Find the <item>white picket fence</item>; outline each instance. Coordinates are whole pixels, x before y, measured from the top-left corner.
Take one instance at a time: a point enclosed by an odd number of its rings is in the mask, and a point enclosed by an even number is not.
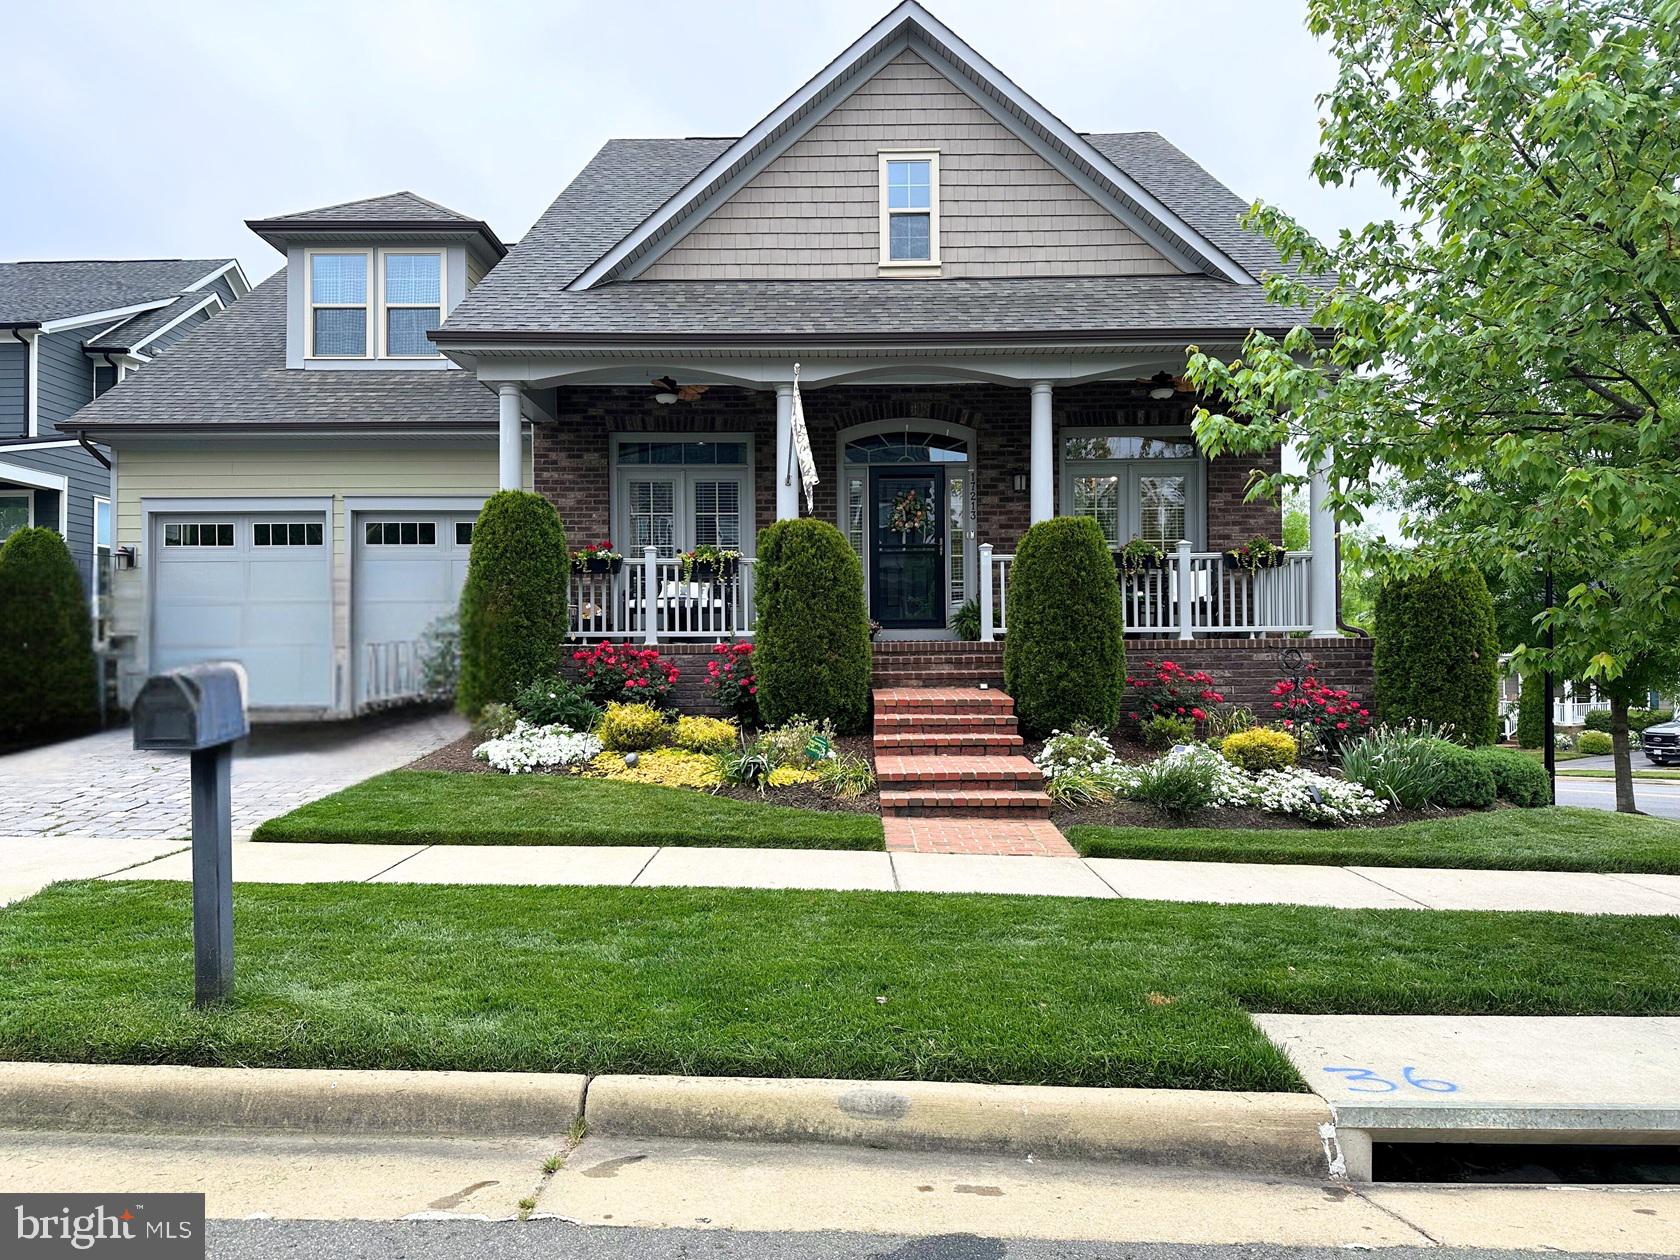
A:
[[[1180,542],[1158,568],[1119,575],[1126,634],[1187,639],[1203,635],[1276,634],[1311,630],[1310,599],[1311,553],[1290,551],[1281,565],[1252,571],[1227,563],[1221,553],[1193,551],[1189,542]],[[978,594],[982,641],[992,641],[1006,632],[1007,588],[1014,555],[996,553],[991,544],[982,544]]]

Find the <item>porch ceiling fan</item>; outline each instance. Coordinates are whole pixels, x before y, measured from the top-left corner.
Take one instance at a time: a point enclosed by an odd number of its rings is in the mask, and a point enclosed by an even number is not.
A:
[[[658,388],[654,396],[656,402],[668,405],[679,401],[692,402],[700,398],[710,386],[699,384],[680,385],[668,375],[652,379],[651,384]]]

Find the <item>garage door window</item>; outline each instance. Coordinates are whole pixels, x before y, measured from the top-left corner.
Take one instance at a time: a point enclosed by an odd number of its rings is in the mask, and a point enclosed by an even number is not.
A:
[[[471,546],[474,522],[466,521],[456,522],[455,529],[455,541],[457,545]]]
[[[234,535],[234,526],[232,522],[185,522],[165,525],[164,543],[166,547],[231,547],[235,546]]]
[[[314,547],[324,545],[324,529],[321,523],[309,523],[259,522],[253,525],[253,545],[260,547]]]
[[[417,522],[413,521],[393,522],[368,521],[365,527],[365,540],[368,545],[395,546],[432,546],[436,544],[436,523],[428,521]]]

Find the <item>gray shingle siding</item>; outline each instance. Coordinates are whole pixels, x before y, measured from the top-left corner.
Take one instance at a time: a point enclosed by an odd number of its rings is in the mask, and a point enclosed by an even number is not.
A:
[[[0,437],[25,435],[27,425],[27,404],[26,400],[28,357],[27,347],[14,341],[0,341]]]
[[[86,329],[72,329],[56,333],[40,335],[38,339],[37,380],[38,433],[47,434],[57,422],[68,418],[94,398],[92,362],[83,350],[83,338],[91,333]]]
[[[97,497],[109,498],[110,492],[110,472],[79,446],[59,446],[8,448],[0,441],[0,464],[10,464],[69,478],[66,541],[85,581],[93,549],[93,500]],[[37,525],[57,529],[59,517],[58,492],[51,490],[37,490],[35,494],[35,520]]]

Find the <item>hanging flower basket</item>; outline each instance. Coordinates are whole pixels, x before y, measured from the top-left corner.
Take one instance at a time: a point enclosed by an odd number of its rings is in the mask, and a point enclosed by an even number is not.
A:
[[[892,503],[887,526],[889,532],[926,534],[933,530],[935,522],[934,504],[930,497],[924,497],[919,490],[909,489],[898,496]]]
[[[710,546],[701,546],[680,555],[684,581],[711,583],[737,574],[740,556],[739,551],[725,550]]]
[[[1117,573],[1130,574],[1161,569],[1165,562],[1165,553],[1161,547],[1145,539],[1135,538],[1113,553]]]
[[[1244,543],[1223,553],[1225,561],[1234,567],[1252,573],[1264,569],[1282,566],[1287,558],[1287,550],[1260,534]]]
[[[586,546],[571,553],[572,565],[575,571],[593,574],[618,573],[622,567],[623,559],[621,554],[614,551],[610,540],[604,540]]]

